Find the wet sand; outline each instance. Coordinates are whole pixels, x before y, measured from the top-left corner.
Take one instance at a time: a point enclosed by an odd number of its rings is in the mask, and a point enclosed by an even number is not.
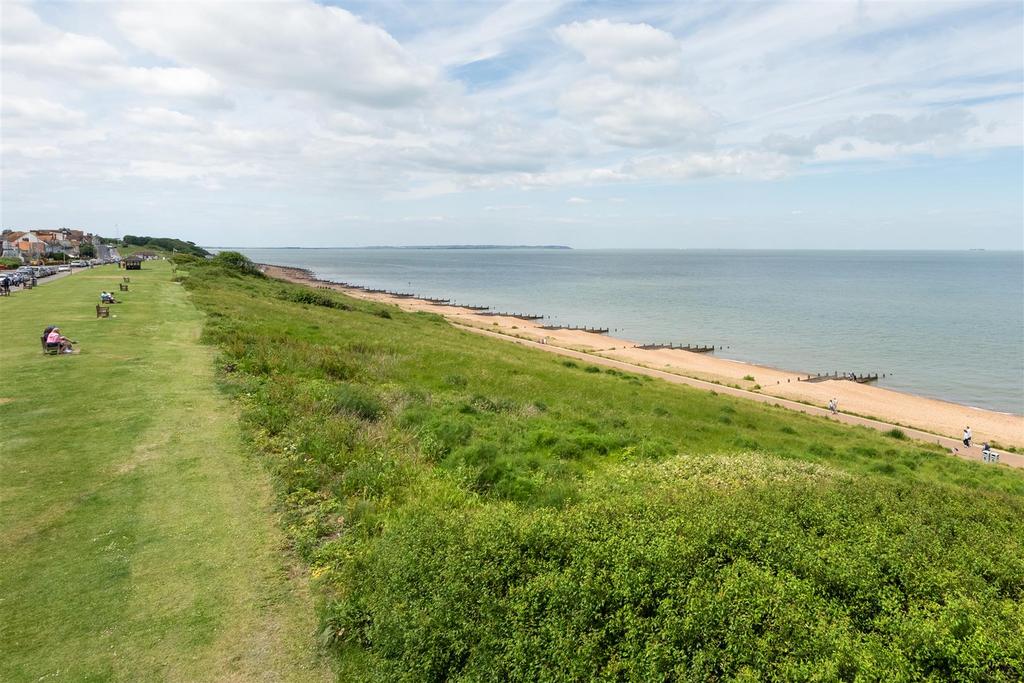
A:
[[[991,440],[1002,446],[1024,446],[1024,417],[976,408],[839,379],[812,382],[802,381],[808,375],[676,349],[644,350],[631,341],[579,330],[543,330],[541,322],[505,316],[485,315],[478,311],[411,298],[402,298],[318,280],[307,270],[267,265],[262,268],[271,277],[313,286],[328,287],[357,298],[391,304],[408,311],[426,311],[442,315],[452,323],[481,332],[519,340],[541,349],[627,365],[631,368],[645,368],[665,378],[675,377],[686,383],[784,405],[806,412],[824,413],[829,400],[836,397],[842,420],[882,428],[898,426],[920,432],[916,437],[936,441],[972,459],[981,459],[980,443]],[[968,451],[958,441],[964,427],[970,425],[976,446]],[[1024,467],[1024,456],[1001,452],[1001,462]]]

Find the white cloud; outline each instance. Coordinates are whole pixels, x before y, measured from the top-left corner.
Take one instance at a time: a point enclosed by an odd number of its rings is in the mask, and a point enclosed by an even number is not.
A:
[[[876,148],[912,146],[927,142],[960,141],[977,123],[976,117],[964,108],[951,109],[925,113],[909,118],[905,118],[890,114],[874,114],[862,117],[852,117],[823,126],[810,135],[799,137],[781,134],[767,136],[763,142],[767,149],[793,156],[809,156],[822,147],[838,141],[858,141],[874,144]]]
[[[678,43],[670,33],[655,28],[647,24],[619,23],[603,19],[583,21],[557,27],[556,33],[561,40],[582,54],[588,63],[599,70],[612,72],[618,77],[633,81],[665,80],[679,74],[681,53]]]
[[[590,200],[583,198],[574,196],[569,198],[565,203],[577,205],[586,204],[590,203]]]
[[[355,102],[383,108],[413,103],[425,96],[436,80],[436,69],[418,63],[385,30],[367,23],[343,9],[306,2],[240,4],[211,2],[182,5],[178,3],[150,3],[129,5],[117,13],[116,20],[124,35],[141,47],[153,53],[209,71],[234,82],[254,87],[328,95],[342,102]]]
[[[559,99],[559,107],[567,117],[592,125],[595,133],[607,143],[621,146],[647,148],[683,145],[708,144],[710,135],[718,125],[718,117],[684,90],[678,81],[681,54],[678,42],[671,34],[646,24],[618,23],[602,19],[560,26],[555,32],[563,42],[582,53],[593,73],[572,84]]]
[[[133,108],[126,112],[125,119],[131,123],[149,129],[181,129],[185,130],[198,128],[200,124],[195,117],[176,111],[159,107],[142,107]]]
[[[2,113],[5,127],[30,127],[34,128],[51,127],[63,128],[80,126],[85,122],[86,116],[84,112],[69,108],[57,102],[41,98],[31,98],[13,96],[3,98],[2,105]]]
[[[681,181],[718,176],[742,176],[758,179],[773,179],[781,177],[793,170],[794,164],[790,159],[781,155],[747,150],[704,153],[695,153],[677,156],[664,155],[644,157],[628,162],[623,169],[628,173],[641,178],[657,178]]]
[[[579,82],[569,89],[559,102],[561,109],[571,117],[591,123],[600,137],[613,144],[631,147],[655,147],[683,144],[689,145],[705,143],[718,124],[717,117],[709,110],[692,100],[679,90],[670,86],[629,84],[599,75]]]

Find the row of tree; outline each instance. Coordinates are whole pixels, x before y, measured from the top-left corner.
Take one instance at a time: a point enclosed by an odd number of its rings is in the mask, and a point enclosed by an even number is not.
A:
[[[136,246],[156,248],[168,251],[191,254],[203,257],[211,255],[208,251],[198,246],[193,242],[170,238],[166,238],[142,236],[125,235],[122,240],[124,244]]]

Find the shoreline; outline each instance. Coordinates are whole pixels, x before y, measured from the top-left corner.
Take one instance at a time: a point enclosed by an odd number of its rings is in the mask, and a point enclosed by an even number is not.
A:
[[[999,449],[1024,446],[1024,416],[978,408],[840,379],[829,379],[813,382],[801,381],[809,375],[749,362],[721,358],[679,349],[641,349],[632,341],[587,331],[568,329],[544,330],[539,322],[507,316],[488,314],[462,307],[436,303],[413,297],[398,297],[320,279],[308,269],[270,264],[258,264],[267,275],[290,282],[336,290],[357,298],[394,305],[407,311],[425,311],[440,315],[450,322],[465,328],[532,344],[549,351],[570,351],[591,358],[614,362],[708,385],[722,392],[766,399],[778,399],[822,412],[831,398],[838,398],[840,415],[876,423],[882,423],[915,430],[934,441],[938,437],[957,442],[964,427],[970,424],[977,446],[986,441],[997,443]],[[972,455],[980,459],[980,448],[974,447]],[[1000,451],[1004,461],[1015,454]]]

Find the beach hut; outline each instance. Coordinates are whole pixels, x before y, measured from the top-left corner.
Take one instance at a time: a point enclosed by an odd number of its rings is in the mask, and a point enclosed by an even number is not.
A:
[[[125,258],[122,262],[126,270],[141,270],[142,259],[137,256],[130,256]]]

